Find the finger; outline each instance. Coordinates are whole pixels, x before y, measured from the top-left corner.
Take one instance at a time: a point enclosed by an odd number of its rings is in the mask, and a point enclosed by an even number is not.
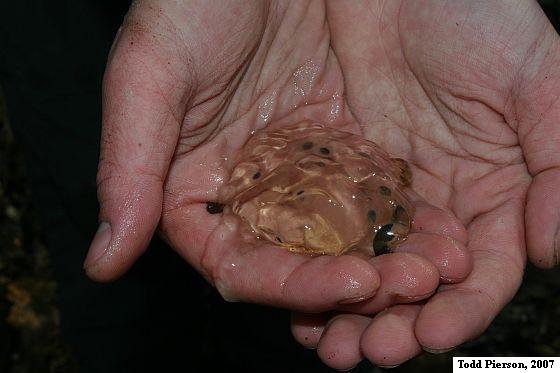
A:
[[[560,82],[560,39],[550,23],[546,19],[542,11],[537,9],[544,23],[538,49],[532,51],[531,58],[521,71],[519,83],[506,113],[506,118],[510,124],[516,125],[519,139],[529,172],[533,178],[528,194],[525,220],[527,236],[527,252],[530,259],[535,265],[544,268],[549,268],[559,263],[560,237],[560,155],[558,148],[560,142],[560,103],[558,99]]]
[[[399,303],[409,303],[427,298],[433,294],[439,284],[439,273],[437,269],[429,260],[414,254],[408,253],[394,253],[371,258],[370,262],[378,272],[381,279],[381,283],[379,288],[374,296],[361,302],[347,305],[340,305],[339,309],[350,312],[364,314],[371,314],[376,313],[392,305]]]
[[[396,305],[376,315],[361,337],[360,346],[363,355],[371,362],[379,366],[388,368],[397,366],[417,355],[423,350],[415,337],[414,330],[414,326],[419,313],[420,313],[422,306],[418,305]]]
[[[441,281],[446,283],[459,282],[468,276],[472,269],[472,261],[465,245],[449,237],[445,237],[437,234],[423,233],[411,233],[406,241],[396,247],[394,252],[404,252],[413,253],[427,259],[435,265],[440,275]]]
[[[398,302],[411,302],[428,297],[434,292],[439,282],[439,274],[436,267],[428,260],[414,254],[398,253],[365,259],[355,255],[336,257],[327,256],[312,258],[302,255],[297,255],[277,247],[264,245],[253,249],[244,247],[241,238],[239,219],[234,216],[208,214],[204,204],[193,204],[170,210],[166,215],[161,234],[179,253],[211,282],[215,285],[225,299],[264,303],[302,311],[317,312],[336,308],[359,313],[374,313]],[[193,227],[188,234],[177,234],[186,226]]]
[[[534,177],[528,192],[526,212],[525,213],[527,238],[527,253],[532,263],[541,268],[550,268],[560,263],[560,168],[552,168],[541,172]]]
[[[405,241],[395,248],[394,252],[409,252],[417,254],[431,261],[437,268],[440,273],[441,281],[447,283],[460,281],[468,275],[472,268],[472,259],[466,248],[467,234],[465,227],[454,214],[436,207],[426,202],[418,195],[411,191],[409,194],[415,205],[415,212],[409,236]]]
[[[522,213],[523,205],[522,198],[510,201],[493,211],[481,214],[468,227],[470,239],[468,247],[473,256],[473,272],[461,283],[442,286],[440,291],[431,298],[423,308],[418,318],[415,329],[418,340],[425,350],[432,351],[444,351],[476,337],[484,331],[492,320],[513,296],[521,283],[525,263],[524,250],[523,221]]]
[[[439,235],[444,237],[448,237],[460,243],[466,244],[467,240],[467,233],[463,224],[451,213],[438,208],[420,199],[420,196],[413,196],[415,211],[411,228],[411,233],[430,233]]]
[[[145,249],[159,221],[162,207],[162,187],[176,144],[182,119],[186,110],[192,84],[188,65],[183,61],[180,53],[167,53],[164,46],[154,42],[152,35],[145,31],[140,31],[125,22],[112,51],[105,75],[103,89],[103,123],[100,160],[98,174],[98,196],[100,204],[100,228],[92,242],[84,264],[87,273],[93,280],[106,281],[116,278],[129,268]],[[164,62],[161,55],[169,55]]]
[[[327,325],[320,339],[317,350],[317,354],[324,363],[330,367],[339,370],[349,370],[358,364],[363,358],[360,348],[360,338],[362,334],[366,329],[372,318],[366,316],[349,314],[341,314],[331,319]]]
[[[332,309],[341,304],[356,302],[373,297],[379,286],[380,280],[376,269],[364,259],[354,256],[325,256],[313,257],[292,253],[286,250],[270,244],[250,244],[243,240],[242,224],[238,217],[231,215],[208,215],[205,205],[196,204],[184,208],[173,210],[166,215],[166,224],[162,228],[162,233],[179,253],[213,283],[224,298],[231,301],[242,301],[265,304],[308,312],[319,312]],[[195,218],[201,220],[189,234],[178,234],[186,224],[192,223]]]
[[[291,321],[291,331],[296,341],[305,347],[311,349],[316,348],[329,318],[329,313],[313,314],[297,312],[292,312]]]

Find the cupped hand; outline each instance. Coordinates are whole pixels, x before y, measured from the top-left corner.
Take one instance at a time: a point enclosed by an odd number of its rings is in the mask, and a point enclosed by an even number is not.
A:
[[[426,302],[410,305],[395,305],[375,315],[338,314],[334,316],[294,314],[292,329],[297,340],[307,347],[317,347],[319,356],[332,367],[347,370],[364,358],[382,366],[395,366],[425,350],[445,351],[479,335],[515,293],[522,279],[526,255],[539,267],[549,267],[558,264],[558,236],[560,205],[560,39],[536,2],[435,1],[331,2],[327,12],[334,51],[338,57],[345,81],[345,95],[350,109],[358,122],[373,124],[364,128],[364,135],[411,160],[415,177],[415,190],[429,201],[453,213],[468,229],[467,247],[473,258],[473,270],[464,281],[440,286],[438,292]]]
[[[134,2],[110,53],[103,89],[103,128],[98,180],[101,223],[84,264],[89,277],[102,281],[114,279],[127,270],[144,250],[157,227],[163,238],[218,289],[225,299],[255,302],[314,312],[340,308],[349,309],[347,304],[358,303],[356,310],[373,312],[398,302],[410,302],[429,297],[435,290],[440,281],[451,282],[463,279],[470,272],[470,259],[466,253],[464,227],[451,213],[427,205],[419,199],[416,225],[422,222],[424,231],[411,234],[408,241],[415,249],[385,258],[366,258],[355,255],[339,257],[311,257],[294,254],[267,244],[255,248],[240,241],[238,218],[224,214],[208,214],[207,202],[216,201],[218,188],[228,177],[238,152],[253,131],[269,125],[280,126],[308,119],[363,135],[366,128],[357,123],[346,103],[343,72],[331,45],[325,5],[321,2],[255,2],[249,5],[245,2],[179,2],[163,0]],[[382,273],[385,279],[382,285],[379,279]]]
[[[326,2],[181,2],[163,0],[134,2],[110,54],[104,83],[103,129],[98,181],[101,224],[84,265],[90,278],[110,281],[126,271],[141,254],[158,226],[162,237],[217,288],[225,298],[271,304],[313,312],[335,308],[372,314],[396,302],[415,301],[430,296],[439,282],[459,282],[471,270],[465,243],[474,257],[474,272],[458,286],[448,285],[427,304],[411,325],[415,325],[415,341],[426,348],[441,349],[479,333],[515,292],[523,272],[523,208],[526,192],[533,179],[528,203],[542,207],[534,217],[527,216],[529,238],[533,237],[532,255],[546,264],[556,217],[542,197],[557,198],[554,183],[537,183],[541,174],[553,179],[556,172],[553,158],[554,76],[541,73],[554,70],[556,54],[546,53],[556,42],[531,3],[495,10],[497,22],[486,8],[476,18],[476,6],[490,8],[484,3],[398,2],[394,1],[366,3]],[[255,251],[238,240],[236,219],[206,212],[206,202],[217,199],[217,190],[231,171],[236,153],[253,131],[271,124],[279,126],[308,118],[370,138],[394,155],[408,159],[412,163],[415,191],[438,208],[427,205],[421,220],[423,203],[419,198],[415,229],[400,253],[369,259],[356,256],[308,258],[265,245]],[[541,235],[530,233],[540,226]]]

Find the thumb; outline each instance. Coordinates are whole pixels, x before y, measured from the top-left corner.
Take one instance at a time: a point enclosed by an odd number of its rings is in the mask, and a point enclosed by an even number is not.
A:
[[[188,65],[181,59],[176,47],[155,44],[149,32],[132,30],[125,25],[114,44],[104,78],[103,89],[103,123],[98,174],[98,197],[100,205],[99,228],[90,246],[84,265],[87,275],[96,281],[110,281],[125,273],[145,250],[158,224],[162,210],[163,186],[170,163],[174,153],[181,125],[190,98]]]
[[[560,82],[560,38],[548,23],[549,32],[543,39],[542,48],[535,52],[533,58],[526,71],[520,85],[520,91],[514,105],[519,125],[518,134],[529,172],[533,178],[527,197],[527,203],[525,216],[528,258],[537,266],[545,268],[557,265],[559,261],[560,239]]]

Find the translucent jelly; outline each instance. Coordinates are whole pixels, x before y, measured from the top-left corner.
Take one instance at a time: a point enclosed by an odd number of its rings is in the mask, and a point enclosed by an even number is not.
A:
[[[247,222],[258,237],[272,242],[289,250],[302,253],[339,255],[351,250],[358,250],[373,255],[389,252],[393,247],[406,238],[410,229],[414,209],[402,189],[410,185],[412,176],[407,164],[403,159],[392,158],[375,144],[356,135],[332,129],[317,123],[303,122],[296,125],[274,130],[257,131],[246,144],[228,182],[221,190],[221,200],[230,205],[233,212]]]

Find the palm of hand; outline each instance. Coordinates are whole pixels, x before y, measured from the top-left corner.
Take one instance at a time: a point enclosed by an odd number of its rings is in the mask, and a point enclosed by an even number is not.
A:
[[[244,252],[235,240],[235,223],[207,213],[204,202],[215,200],[217,187],[227,178],[231,159],[253,131],[275,121],[277,126],[308,118],[363,135],[395,155],[411,161],[415,178],[414,189],[426,199],[449,213],[428,212],[437,234],[464,244],[463,224],[468,229],[468,247],[474,258],[474,270],[465,281],[447,285],[424,306],[393,306],[373,320],[342,315],[336,320],[353,325],[343,337],[353,346],[365,330],[371,335],[396,327],[382,318],[397,314],[408,327],[400,333],[408,348],[393,357],[398,362],[416,353],[420,346],[436,349],[452,347],[480,333],[514,293],[521,280],[524,264],[523,206],[530,179],[517,134],[515,108],[510,95],[520,55],[531,47],[530,40],[524,45],[513,45],[508,39],[515,25],[492,34],[495,40],[486,40],[476,27],[498,28],[498,24],[467,17],[477,9],[439,9],[433,4],[390,2],[351,7],[341,2],[304,4],[297,2],[288,6],[256,6],[250,11],[232,6],[226,11],[203,12],[189,20],[161,16],[161,11],[152,9],[159,33],[131,33],[122,37],[115,50],[116,59],[135,60],[135,53],[120,53],[118,46],[137,37],[136,47],[142,56],[153,42],[150,36],[166,34],[157,52],[148,58],[153,80],[144,94],[151,101],[164,101],[168,110],[157,113],[168,128],[156,129],[161,135],[161,147],[173,155],[165,180],[160,228],[164,238],[228,297],[275,304],[313,311],[331,309],[339,301],[338,294],[325,298],[324,288],[300,290],[300,283],[336,275],[340,290],[348,290],[349,272],[360,285],[353,301],[370,297],[378,287],[378,275],[359,258],[304,258],[270,247]],[[409,301],[428,296],[435,286],[429,263],[408,262],[424,269],[417,277],[427,284],[401,296]],[[392,304],[387,299],[352,309],[370,314]],[[210,24],[219,13],[222,27],[195,33],[195,27]],[[335,345],[331,331],[322,342],[324,355]],[[297,339],[306,333],[305,323],[293,326]],[[429,20],[432,14],[446,14],[449,19]],[[368,357],[374,361],[384,351],[374,350]],[[360,348],[345,352],[355,360]],[[119,77],[119,67],[113,69],[113,75]],[[267,278],[253,276],[270,272]],[[113,77],[108,84],[120,80]]]
[[[168,174],[162,225],[174,247],[189,249],[181,252],[191,260],[202,257],[202,253],[193,253],[193,247],[207,250],[204,244],[221,223],[219,217],[209,217],[202,202],[216,200],[215,191],[228,175],[228,159],[232,159],[252,131],[280,119],[287,123],[308,117],[361,134],[393,153],[410,160],[414,168],[415,189],[434,203],[455,213],[465,225],[481,226],[472,234],[487,237],[481,248],[493,248],[492,238],[496,217],[490,223],[483,221],[498,208],[515,209],[516,214],[503,213],[506,227],[516,245],[504,245],[511,253],[495,253],[506,259],[505,268],[516,269],[515,278],[518,282],[523,264],[519,243],[522,236],[522,200],[527,186],[528,177],[516,135],[500,114],[483,102],[484,97],[467,97],[468,85],[480,87],[482,76],[459,64],[464,55],[459,55],[447,65],[438,64],[442,59],[425,51],[432,39],[418,41],[418,46],[408,47],[397,33],[399,25],[406,24],[406,14],[396,19],[397,4],[392,4],[393,9],[368,9],[372,19],[365,17],[364,24],[354,24],[357,16],[332,9],[331,31],[324,24],[326,18],[317,16],[322,8],[288,12],[270,36],[266,30],[261,37],[274,40],[268,48],[257,46],[253,56],[240,55],[236,63],[223,67],[218,75],[227,80],[218,86],[224,91],[207,93],[219,99],[205,100],[203,110],[197,107],[186,113],[174,163]],[[198,233],[173,240],[174,232],[181,232],[180,227],[191,227],[196,220],[204,222],[193,229]],[[241,40],[233,42],[234,47],[259,41],[244,39],[246,35],[256,35],[247,30],[246,34],[238,34]],[[299,29],[286,29],[296,22],[300,22],[306,36],[296,39]],[[460,87],[449,87],[459,73],[465,78]],[[490,81],[486,90],[493,93],[502,82]],[[220,105],[226,95],[231,97],[225,106]],[[263,25],[255,22],[255,29],[263,29]],[[291,45],[279,42],[283,36]],[[415,71],[428,76],[417,78]],[[207,262],[206,266],[225,265]],[[251,44],[243,49],[256,48]]]

